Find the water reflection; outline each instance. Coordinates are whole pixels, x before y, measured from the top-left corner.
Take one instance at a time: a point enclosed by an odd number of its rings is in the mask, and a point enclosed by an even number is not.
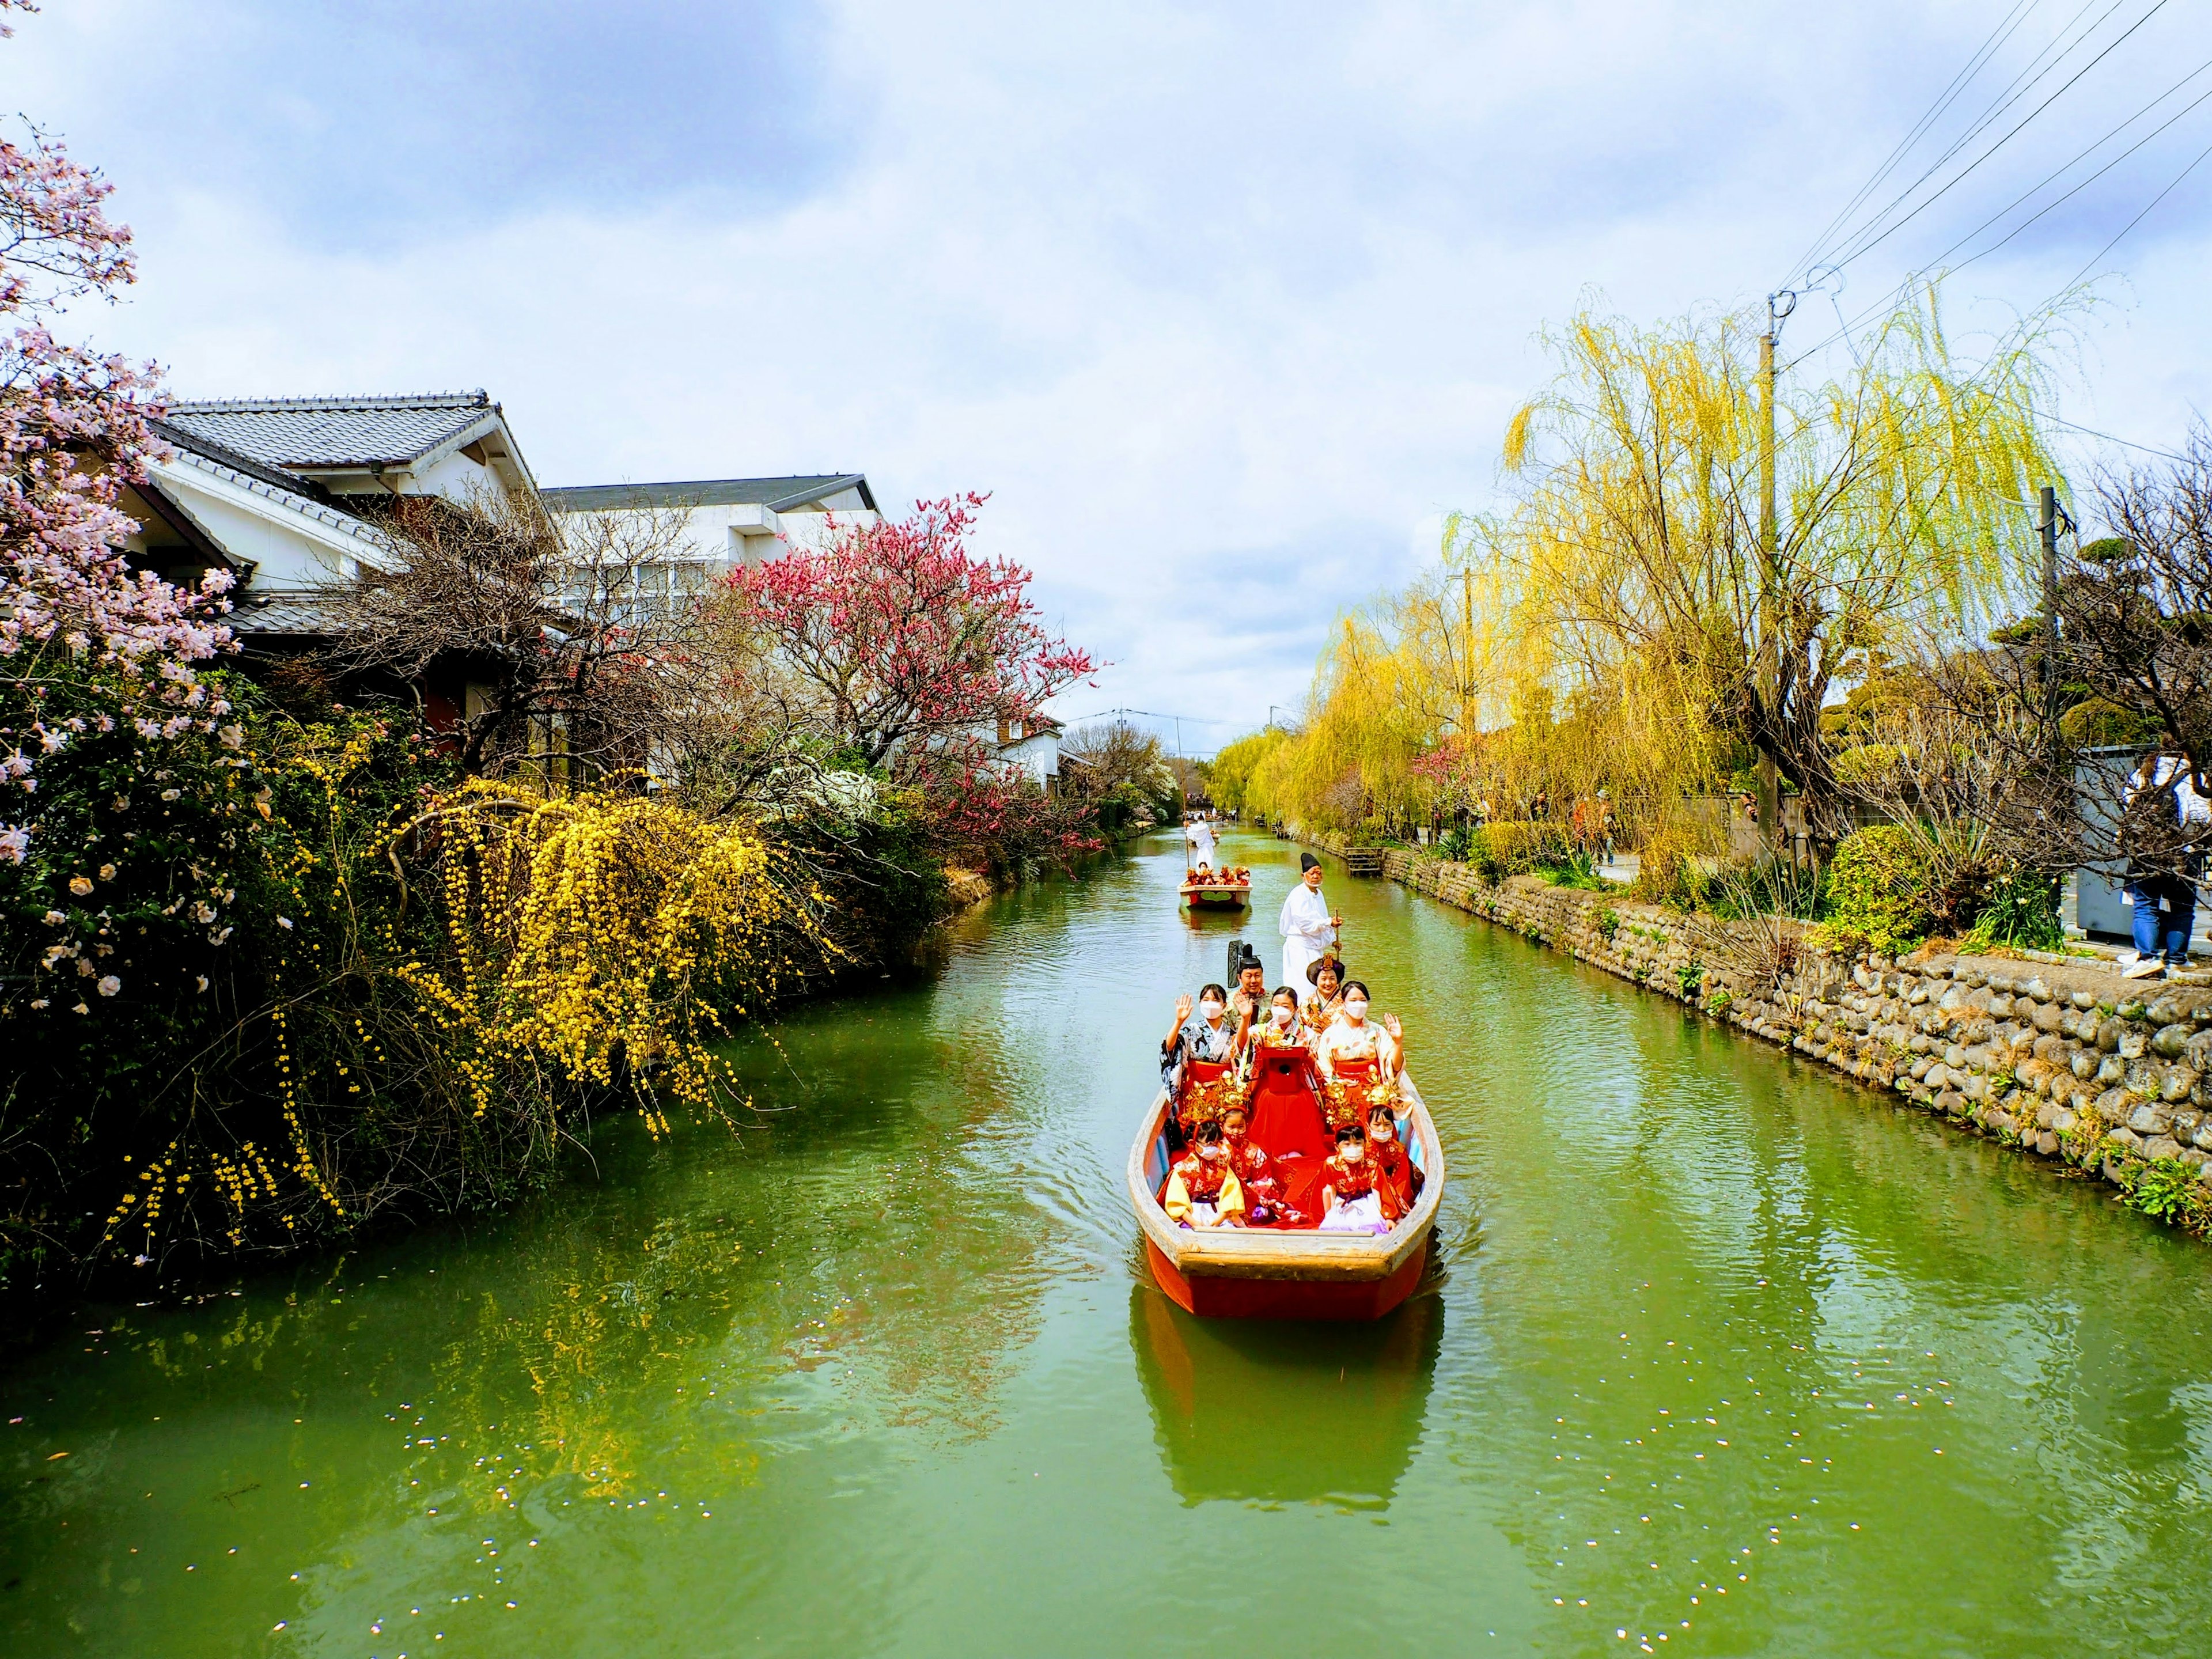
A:
[[[1139,1284],[1130,1296],[1130,1339],[1169,1479],[1186,1505],[1218,1499],[1281,1503],[1328,1501],[1349,1507],[1384,1508],[1394,1496],[1421,1435],[1444,1325],[1442,1297],[1419,1292],[1384,1320],[1365,1324],[1310,1324],[1195,1319],[1149,1284]]]

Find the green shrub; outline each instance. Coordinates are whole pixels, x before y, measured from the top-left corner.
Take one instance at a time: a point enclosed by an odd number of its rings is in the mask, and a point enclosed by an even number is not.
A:
[[[1906,831],[1890,824],[1856,830],[1839,845],[1826,872],[1826,894],[1821,914],[1829,938],[1861,939],[1878,953],[1894,956],[1928,936],[1934,925],[1930,872],[1923,849]]]
[[[2092,697],[2064,712],[2060,720],[2061,734],[2066,744],[2072,747],[2140,746],[2156,741],[2161,729],[2157,720],[2101,697]]]
[[[1997,946],[2053,951],[2063,948],[2064,935],[2059,913],[2061,878],[2048,873],[2016,869],[1996,878],[1990,886],[1971,932],[1961,941],[1962,950],[1985,950]]]
[[[1468,861],[1475,834],[1468,825],[1455,825],[1444,833],[1437,844],[1438,854],[1448,861],[1464,862]]]
[[[1468,860],[1488,882],[1533,872],[1543,866],[1565,866],[1572,854],[1562,828],[1546,822],[1525,823],[1513,822],[1488,824],[1475,834]]]
[[[1608,884],[1597,870],[1592,855],[1580,849],[1568,848],[1563,858],[1541,861],[1535,865],[1534,872],[1550,885],[1591,891],[1607,891]]]
[[[2129,1187],[2125,1200],[2132,1208],[2162,1221],[2202,1232],[2212,1219],[2212,1195],[2209,1195],[2191,1167],[2174,1158],[2160,1158],[2143,1166]]]

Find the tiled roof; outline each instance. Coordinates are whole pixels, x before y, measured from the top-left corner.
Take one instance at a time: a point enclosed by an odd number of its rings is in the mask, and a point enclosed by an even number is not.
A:
[[[166,422],[151,423],[176,447],[178,461],[209,473],[331,527],[373,542],[382,543],[389,538],[378,527],[334,505],[326,494],[309,481],[264,466],[221,445],[193,436]]]
[[[556,512],[596,511],[614,508],[759,505],[773,511],[789,510],[849,489],[857,490],[868,511],[878,509],[864,474],[845,474],[722,479],[544,489],[540,494],[549,507]]]
[[[238,399],[177,403],[167,410],[167,424],[233,450],[264,465],[289,470],[405,465],[449,443],[499,412],[484,391],[392,397]]]
[[[228,620],[235,635],[250,645],[254,639],[292,638],[313,640],[328,636],[336,626],[330,613],[331,601],[326,596],[304,592],[251,592],[236,604]]]

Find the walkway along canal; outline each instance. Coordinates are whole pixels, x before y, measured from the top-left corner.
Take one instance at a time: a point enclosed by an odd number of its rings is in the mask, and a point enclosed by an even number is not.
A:
[[[1079,884],[1039,884],[972,913],[929,985],[800,1010],[737,1049],[758,1111],[740,1146],[696,1128],[656,1144],[625,1127],[600,1137],[596,1169],[520,1215],[252,1279],[190,1307],[89,1309],[76,1334],[0,1376],[0,1650],[13,1655],[1186,1654],[1249,1639],[1274,1650],[1866,1655],[2198,1651],[2212,1600],[2212,1297],[2203,1246],[2120,1209],[2114,1199],[1395,884],[1330,878],[1352,966],[1407,1024],[1411,1060],[1453,1161],[1434,1270],[1407,1306],[1377,1327],[1321,1330],[1194,1322],[1149,1285],[1118,1176],[1176,990],[1216,976],[1230,936],[1272,931],[1297,849],[1241,833],[1224,850],[1255,870],[1254,912],[1193,919],[1176,903],[1182,858],[1164,837]]]

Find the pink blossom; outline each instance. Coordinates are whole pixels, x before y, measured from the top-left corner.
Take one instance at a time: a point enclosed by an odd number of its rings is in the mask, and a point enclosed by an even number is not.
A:
[[[971,738],[976,727],[1032,720],[1049,696],[1096,671],[1088,654],[1048,634],[1027,592],[1031,573],[1017,564],[971,556],[964,544],[985,497],[973,494],[917,504],[913,517],[863,526],[832,525],[833,537],[821,551],[794,549],[763,563],[734,570],[725,588],[742,617],[768,637],[788,668],[818,688],[836,715],[839,738],[854,744],[869,765],[931,766],[936,749]]]
[[[235,647],[222,617],[231,574],[214,570],[189,591],[127,566],[122,548],[138,526],[121,508],[124,489],[144,482],[148,461],[165,453],[147,421],[159,412],[157,370],[54,338],[45,320],[83,295],[114,296],[136,278],[130,231],[104,216],[110,185],[72,160],[61,143],[33,126],[0,137],[0,658],[11,659],[8,681],[36,705],[60,675],[74,678],[88,668],[120,672],[125,682],[151,678],[165,687],[166,700],[187,708],[206,700],[194,665]],[[36,731],[47,755],[64,745],[58,731],[19,719],[15,729]],[[27,789],[36,787],[9,759],[8,774]],[[166,728],[141,720],[138,730],[149,738]],[[0,0],[0,11],[24,9],[21,0]],[[112,717],[100,714],[97,729],[112,732]]]

